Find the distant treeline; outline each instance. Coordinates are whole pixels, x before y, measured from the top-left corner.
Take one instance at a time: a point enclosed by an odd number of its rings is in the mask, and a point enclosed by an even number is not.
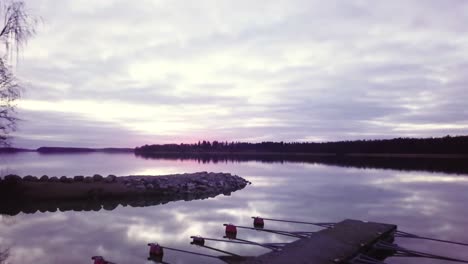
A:
[[[64,147],[41,147],[36,150],[36,151],[42,154],[46,154],[65,153],[77,153],[98,152],[105,152],[109,153],[120,152],[133,152],[134,150],[135,149],[127,148],[86,148]]]
[[[447,136],[439,138],[399,138],[383,140],[367,140],[345,141],[316,143],[308,142],[263,142],[259,143],[206,141],[200,141],[194,144],[177,144],[147,145],[135,148],[135,153],[140,154],[163,153],[280,153],[284,154],[293,153],[312,153],[335,154],[364,153],[413,154],[468,154],[468,136]]]
[[[67,147],[41,147],[37,149],[25,149],[19,148],[5,147],[0,149],[0,153],[7,153],[30,152],[37,152],[41,154],[51,154],[74,153],[83,153],[96,152],[115,153],[119,153],[123,152],[127,153],[130,152],[134,152],[134,148],[89,148]]]

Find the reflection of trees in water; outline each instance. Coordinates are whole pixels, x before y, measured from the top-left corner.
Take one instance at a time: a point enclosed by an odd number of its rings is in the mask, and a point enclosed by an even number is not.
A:
[[[8,224],[12,225],[16,223],[14,216],[21,212],[27,214],[33,214],[37,212],[55,212],[59,211],[63,212],[68,211],[97,211],[104,210],[111,211],[119,206],[140,207],[145,207],[158,205],[181,200],[187,201],[212,198],[222,194],[228,195],[245,187],[239,187],[236,189],[232,189],[221,191],[206,192],[200,193],[188,193],[180,192],[163,195],[143,195],[119,197],[113,197],[90,199],[61,199],[55,200],[47,199],[43,200],[39,199],[18,199],[13,202],[11,197],[0,198],[0,214],[2,217],[2,223],[4,220]],[[0,197],[2,193],[0,190]]]
[[[10,226],[16,223],[16,217],[2,214],[0,214],[0,224],[7,226]],[[8,263],[6,262],[10,255],[10,250],[8,247],[4,247],[0,246],[0,264],[4,264]]]
[[[216,154],[212,153],[153,153],[149,154],[141,153],[135,153],[135,156],[146,159],[157,159],[178,160],[182,161],[191,160],[201,163],[238,163],[251,161],[255,161],[265,163],[283,163],[287,162],[321,164],[344,167],[352,167],[364,169],[387,169],[409,171],[423,171],[462,174],[468,174],[468,162],[467,158],[443,158],[421,157],[384,157],[332,155],[316,155],[298,154],[294,155],[286,154],[254,154],[220,153]]]
[[[9,254],[9,250],[8,248],[6,249],[0,249],[0,264],[6,263],[7,258],[8,260]]]

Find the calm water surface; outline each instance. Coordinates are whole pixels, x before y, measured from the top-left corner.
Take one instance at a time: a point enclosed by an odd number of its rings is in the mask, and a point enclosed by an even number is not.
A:
[[[0,216],[0,250],[10,248],[10,257],[3,263],[34,263],[39,264],[62,263],[92,263],[90,256],[101,255],[116,263],[153,263],[147,260],[148,242],[158,242],[165,246],[216,255],[216,252],[190,245],[190,235],[220,238],[223,234],[223,222],[251,226],[251,216],[259,215],[272,218],[327,222],[336,222],[349,218],[397,224],[400,230],[427,236],[468,242],[468,210],[466,204],[468,200],[468,176],[451,174],[337,167],[310,163],[264,163],[258,162],[200,163],[193,161],[142,159],[130,154],[106,154],[102,153],[63,155],[42,155],[35,153],[0,155],[0,173],[4,174],[63,176],[103,174],[127,175],[136,174],[165,174],[203,171],[228,172],[242,176],[253,184],[231,195],[187,202],[181,201],[150,207],[138,208],[118,206],[114,211],[82,212],[65,212],[25,214],[21,213],[15,216]],[[458,246],[449,246],[432,242],[397,239],[398,244],[418,250],[468,259],[468,249]],[[220,260],[166,251],[164,260],[169,263],[224,263]],[[241,231],[239,237],[260,242],[292,241],[287,238],[254,231]],[[244,255],[256,255],[264,253],[263,249],[251,246],[218,243],[210,245]],[[318,230],[307,226],[266,223],[270,228],[294,230]],[[445,263],[438,261],[389,258],[387,263]]]

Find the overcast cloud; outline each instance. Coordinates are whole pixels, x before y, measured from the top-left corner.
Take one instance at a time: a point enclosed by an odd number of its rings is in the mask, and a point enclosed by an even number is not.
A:
[[[468,134],[468,111],[465,105],[468,100],[468,1],[438,1],[314,1],[310,0],[264,1],[214,1],[86,0],[27,0],[26,4],[32,13],[43,18],[36,35],[26,46],[16,67],[17,74],[26,86],[24,96],[18,103],[18,116],[22,119],[14,136],[13,145],[23,147],[53,146],[132,147],[148,143],[193,142],[200,140],[255,141],[321,141],[366,138],[387,138],[405,136],[419,137]]]

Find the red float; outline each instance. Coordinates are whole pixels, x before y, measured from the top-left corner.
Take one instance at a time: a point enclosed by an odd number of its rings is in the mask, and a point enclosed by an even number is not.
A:
[[[225,229],[225,233],[227,238],[235,239],[237,235],[237,227],[235,225],[231,224],[227,224]]]
[[[155,256],[162,257],[164,255],[163,248],[157,243],[149,243],[148,246],[150,246],[150,250],[149,251],[150,256]]]
[[[90,259],[94,260],[94,264],[107,264],[108,262],[101,256],[94,256]]]
[[[253,224],[255,228],[263,228],[264,226],[264,219],[260,217],[254,217],[254,219]]]

